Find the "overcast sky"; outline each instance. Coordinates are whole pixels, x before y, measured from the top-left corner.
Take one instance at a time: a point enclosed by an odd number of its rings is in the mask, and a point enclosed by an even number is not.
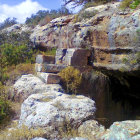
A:
[[[7,18],[9,17],[12,18],[14,17],[17,18],[17,21],[22,23],[27,19],[25,18],[32,16],[30,15],[34,14],[40,10],[47,10],[56,9],[60,8],[62,4],[62,0],[0,0],[0,22],[2,22]]]

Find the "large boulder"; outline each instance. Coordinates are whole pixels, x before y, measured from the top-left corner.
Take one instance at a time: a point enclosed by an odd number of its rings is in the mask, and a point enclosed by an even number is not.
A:
[[[140,120],[136,120],[134,121],[130,121],[114,122],[111,126],[109,130],[108,134],[104,135],[102,138],[102,140],[139,140],[140,138]]]
[[[56,91],[62,91],[62,89],[60,85],[56,84],[50,84],[48,85],[38,77],[35,76],[31,74],[27,75],[22,75],[22,77],[16,81],[16,82],[13,86],[13,88],[14,92],[13,90],[14,95],[13,96],[14,100],[19,101],[23,101],[28,98],[28,96],[32,95],[30,94],[42,93],[47,92],[51,92],[49,93]]]
[[[70,95],[64,94],[60,92],[54,92],[56,91],[52,92],[50,92],[39,94],[33,94],[28,97],[23,103],[21,107],[21,113],[20,120],[20,124],[23,124],[29,127],[46,127],[55,128],[59,129],[60,126],[65,127],[64,124],[68,123],[72,125],[76,126],[82,122],[90,118],[94,118],[94,114],[96,109],[95,106],[95,102],[92,100],[86,97],[78,95],[79,96],[74,95]]]

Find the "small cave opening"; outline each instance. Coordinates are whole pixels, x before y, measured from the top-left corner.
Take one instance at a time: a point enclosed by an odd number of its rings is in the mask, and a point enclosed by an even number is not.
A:
[[[109,82],[108,91],[106,91],[105,95],[99,98],[104,98],[104,104],[103,108],[99,108],[100,104],[95,95],[95,99],[97,103],[97,110],[96,115],[97,121],[98,119],[99,118],[105,118],[98,121],[100,122],[103,124],[108,128],[113,122],[117,121],[132,120],[136,120],[140,119],[140,84],[139,86],[140,81],[140,77],[130,76],[126,76],[126,75],[119,78],[117,78],[113,76],[109,76]],[[101,110],[103,109],[104,111]],[[100,113],[101,112],[103,113]]]
[[[92,71],[92,74],[90,71],[90,73],[83,81],[82,85],[81,85],[79,93],[83,93],[83,95],[87,96],[94,100],[95,100],[97,110],[96,111],[95,115],[95,119],[107,128],[109,128],[113,123],[114,122],[118,121],[133,120],[139,120],[140,118],[140,84],[139,86],[140,77],[133,76],[127,75],[126,74],[122,75],[121,75],[119,79],[118,77],[113,75],[109,75],[105,77],[101,75],[95,75]]]

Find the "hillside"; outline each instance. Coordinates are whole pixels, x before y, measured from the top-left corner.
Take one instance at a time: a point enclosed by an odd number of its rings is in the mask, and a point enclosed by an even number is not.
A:
[[[135,9],[126,8],[125,10],[120,9],[120,2],[112,2],[102,5],[85,8],[76,14],[59,17],[41,24],[39,24],[34,27],[27,24],[15,24],[10,27],[1,30],[0,37],[0,79],[0,122],[1,126],[0,135],[0,140],[77,140],[140,140],[140,89],[139,85],[140,77],[140,11],[139,6]]]

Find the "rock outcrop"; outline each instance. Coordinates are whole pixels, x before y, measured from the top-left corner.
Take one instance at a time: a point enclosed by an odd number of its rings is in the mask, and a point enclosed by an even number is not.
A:
[[[62,17],[58,18],[43,26],[37,26],[34,31],[31,35],[31,39],[37,46],[49,48],[50,47],[65,48],[63,49],[72,48],[93,48],[94,55],[93,56],[93,65],[95,68],[111,70],[128,71],[137,71],[139,68],[139,56],[140,48],[139,50],[140,36],[140,10],[138,9],[133,11],[129,10],[125,11],[121,11],[118,7],[119,7],[119,2],[115,3],[111,3],[106,5],[102,5],[85,9],[85,11],[79,13],[78,15]],[[82,19],[78,20],[81,15]],[[93,14],[93,15],[88,17],[87,16]]]
[[[6,28],[1,31],[3,33],[7,33],[7,34],[12,32],[17,33],[28,32],[32,32],[33,28],[27,25],[21,24],[14,24],[13,26],[9,27]]]
[[[66,121],[67,123],[71,122],[71,125],[75,125],[76,126],[83,121],[84,121],[92,117],[93,118],[94,118],[95,108],[95,102],[92,100],[88,98],[83,96],[67,95],[60,92],[54,92],[48,92],[40,94],[33,94],[26,99],[23,103],[21,107],[21,113],[20,120],[20,124],[23,124],[29,127],[49,127],[58,128],[64,124]]]
[[[14,92],[13,90],[14,95],[13,96],[14,100],[19,101],[23,101],[29,97],[30,95],[40,93],[50,92],[50,93],[54,92],[63,91],[60,85],[56,84],[47,84],[38,77],[35,76],[31,74],[27,75],[23,75],[20,79],[19,78],[13,86],[13,88]],[[47,78],[46,79],[47,81]]]
[[[84,96],[80,95],[73,95],[65,94],[59,83],[60,83],[60,77],[55,73],[57,73],[69,65],[81,68],[95,68],[108,71],[133,72],[136,74],[135,72],[139,71],[140,66],[139,62],[140,58],[140,10],[138,9],[131,11],[122,11],[118,8],[120,3],[109,3],[111,4],[102,5],[95,7],[88,8],[76,15],[72,15],[58,18],[53,20],[46,25],[42,26],[37,25],[30,37],[35,46],[46,49],[50,48],[58,48],[55,57],[49,56],[38,55],[36,59],[36,64],[35,68],[38,76],[30,75],[24,75],[13,85],[14,93],[13,98],[17,101],[22,101],[21,113],[19,123],[21,125],[25,125],[31,128],[36,128],[40,127],[44,129],[49,128],[52,133],[57,131],[58,132],[60,128],[66,127],[65,124],[69,124],[73,127],[77,129],[79,137],[70,139],[72,140],[125,140],[140,140],[140,121],[130,121],[114,122],[109,129],[107,129],[94,120],[96,108],[95,105],[95,101]],[[20,32],[21,27],[16,25],[6,30],[9,32],[13,31]],[[92,96],[98,98],[96,99],[102,98],[99,104],[103,110],[105,101],[104,101],[103,96]],[[95,80],[100,88],[105,87],[105,84],[100,85],[100,80]],[[43,138],[34,138],[38,140]],[[105,109],[101,114],[105,112]],[[51,135],[57,135],[57,133]],[[123,83],[121,78],[119,77]]]
[[[91,51],[87,49],[87,50],[79,48],[73,48],[69,49],[58,49],[56,50],[56,54],[55,59],[51,56],[39,55],[36,57],[36,61],[35,68],[36,72],[39,72],[56,73],[60,72],[60,71],[68,66],[72,66],[81,69],[87,69],[90,65],[90,68],[92,64],[91,59],[92,61],[91,55],[92,55]]]
[[[139,140],[140,138],[140,120],[136,120],[138,121],[130,121],[114,122],[111,126],[108,132],[108,134],[104,135],[102,138],[102,140]]]

